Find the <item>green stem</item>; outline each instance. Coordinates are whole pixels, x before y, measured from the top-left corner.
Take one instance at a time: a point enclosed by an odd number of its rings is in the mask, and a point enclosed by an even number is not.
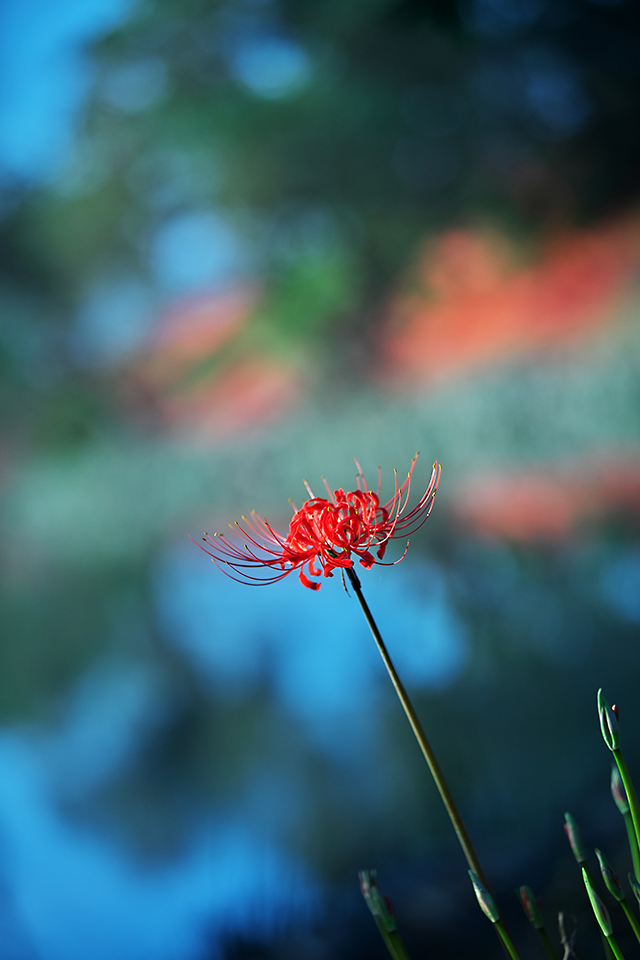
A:
[[[538,931],[542,940],[544,946],[547,953],[552,960],[557,960],[557,957],[552,945],[549,937],[545,928],[541,927]]]
[[[508,956],[513,960],[520,960],[518,953],[506,929],[502,920],[499,920],[494,923],[495,928]]]
[[[640,924],[630,907],[626,899],[619,902],[629,922],[638,941],[640,942]]]
[[[627,832],[633,867],[634,874],[636,878],[640,878],[640,852],[631,814],[628,810],[623,816]]]
[[[614,937],[608,937],[607,941],[613,953],[616,960],[625,960],[624,956],[621,951]]]
[[[636,844],[636,849],[640,843],[640,808],[637,797],[626,762],[619,747],[612,752],[620,774],[626,794],[634,829]],[[634,872],[637,878],[640,883],[640,875],[637,869],[637,865],[634,859]]]
[[[345,568],[391,680],[416,738],[428,765],[467,861],[470,867],[489,891],[489,886],[477,856],[435,755],[418,718],[412,703],[398,675],[367,603],[362,593],[360,581],[352,568]]]
[[[368,605],[363,595],[359,579],[353,568],[346,568],[346,572],[357,598],[399,699],[430,770],[468,864],[489,893],[489,885],[436,757],[422,727],[412,703],[396,670]],[[512,960],[520,960],[502,920],[494,924],[505,951]]]
[[[393,943],[396,954],[397,960],[408,960],[408,956],[405,949],[403,944],[397,932],[393,932],[390,936]]]
[[[399,936],[395,931],[391,932],[387,930],[383,922],[376,918],[378,928],[384,940],[388,950],[393,960],[409,960],[403,944]]]

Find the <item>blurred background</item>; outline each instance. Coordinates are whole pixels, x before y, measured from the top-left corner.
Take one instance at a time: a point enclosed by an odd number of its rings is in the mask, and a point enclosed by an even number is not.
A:
[[[628,760],[640,775],[640,315],[640,8],[629,0],[7,0],[0,8],[0,305],[1,531],[0,762],[0,960],[353,960],[386,956],[357,885],[357,869],[377,866],[382,890],[392,896],[410,956],[468,960],[502,956],[490,926],[477,908],[453,834],[357,606],[334,577],[312,594],[293,577],[255,590],[224,578],[188,538],[219,530],[253,508],[284,532],[303,484],[352,487],[355,455],[371,478],[381,464],[384,498],[419,448],[414,489],[422,493],[436,457],[444,471],[435,509],[401,565],[362,573],[363,588],[437,751],[524,958],[541,955],[512,889],[527,882],[541,895],[553,943],[557,910],[564,910],[581,960],[602,954],[562,825],[565,809],[579,820],[588,850],[601,845],[623,877],[628,869],[623,823],[609,795],[610,756],[597,729],[596,689],[620,706]]]

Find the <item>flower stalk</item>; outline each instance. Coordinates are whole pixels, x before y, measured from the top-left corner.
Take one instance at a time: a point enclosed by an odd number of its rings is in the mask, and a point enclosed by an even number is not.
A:
[[[618,769],[629,808],[635,836],[635,844],[631,844],[632,856],[636,879],[640,880],[639,870],[640,866],[639,858],[633,857],[634,849],[640,847],[640,807],[632,780],[623,754],[620,745],[620,735],[617,709],[609,705],[600,688],[598,692],[598,712],[603,739],[611,751]]]
[[[488,885],[478,858],[454,801],[450,790],[431,745],[424,731],[408,694],[396,670],[362,591],[360,580],[352,568],[347,568],[346,573],[352,586],[391,680],[411,727],[432,775],[470,869],[475,873],[486,888]]]
[[[629,905],[626,899],[621,902],[621,906],[637,940],[640,942],[640,925]]]
[[[640,808],[634,786],[624,757],[620,748],[618,748],[612,752],[628,799],[635,843],[631,849],[635,876],[640,882],[640,857],[638,857],[638,848],[640,844]],[[634,858],[634,849],[636,853],[636,857]]]
[[[490,893],[486,879],[479,860],[432,747],[424,731],[411,700],[397,672],[363,593],[360,580],[351,566],[345,571],[352,586],[398,697],[428,766],[468,864],[471,878],[482,909],[492,922],[506,954],[513,960],[519,960],[518,954]],[[491,904],[491,915],[482,903]],[[483,900],[478,895],[478,889],[483,890]]]
[[[638,844],[627,798],[619,771],[615,763],[612,765],[611,786],[611,792],[616,805],[624,820],[632,859],[634,873],[636,877],[640,877],[640,851]]]

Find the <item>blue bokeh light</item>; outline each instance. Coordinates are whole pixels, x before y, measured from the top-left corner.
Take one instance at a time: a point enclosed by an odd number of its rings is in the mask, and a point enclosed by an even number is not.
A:
[[[319,595],[301,587],[296,574],[268,587],[253,588],[225,577],[195,547],[170,550],[158,566],[156,580],[158,609],[167,638],[188,657],[200,676],[204,676],[217,698],[244,698],[257,688],[267,671],[280,707],[305,726],[312,741],[332,753],[359,752],[367,738],[374,740],[378,723],[373,706],[385,677],[382,665],[356,599],[345,594],[338,576],[324,582]],[[467,663],[468,647],[465,631],[450,605],[445,578],[435,565],[423,560],[362,574],[364,590],[401,673],[411,689],[439,689],[453,682]],[[337,739],[333,736],[338,725],[342,731]]]
[[[0,132],[0,175],[32,181],[47,180],[63,166],[71,152],[76,123],[94,73],[82,51],[85,46],[119,23],[133,7],[133,0],[64,0],[54,3],[43,0],[21,0],[0,5],[0,76],[3,93]]]
[[[285,38],[267,35],[240,38],[234,46],[230,59],[231,70],[235,77],[254,94],[270,99],[274,99],[291,95],[302,89],[309,80],[311,73],[311,65],[308,56],[300,46]]]
[[[152,241],[150,251],[150,261],[159,287],[169,293],[178,294],[190,292],[201,288],[221,285],[238,277],[246,268],[246,255],[239,237],[233,227],[219,215],[211,211],[194,210],[177,214],[168,219],[160,228]]]

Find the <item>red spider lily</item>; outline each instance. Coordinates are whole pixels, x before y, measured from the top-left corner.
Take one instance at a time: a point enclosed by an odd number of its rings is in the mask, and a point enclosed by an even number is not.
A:
[[[246,528],[237,523],[229,526],[244,544],[240,548],[223,535],[204,536],[205,550],[227,575],[239,582],[251,584],[274,583],[298,569],[301,583],[309,589],[320,590],[320,583],[310,580],[305,571],[312,577],[332,577],[334,568],[353,568],[352,554],[357,556],[365,569],[370,569],[374,563],[382,563],[387,546],[392,539],[407,537],[420,528],[430,514],[442,468],[435,462],[427,490],[413,509],[407,513],[412,474],[417,460],[417,453],[411,463],[406,480],[399,487],[395,470],[395,491],[393,497],[381,506],[379,497],[381,480],[378,469],[378,493],[371,491],[356,459],[358,490],[346,492],[341,488],[332,492],[323,478],[330,499],[315,497],[305,480],[305,485],[311,498],[299,509],[295,507],[288,534],[284,537],[276,533],[268,522],[253,512],[250,518],[243,517]],[[408,540],[404,552],[396,564],[407,554]]]

